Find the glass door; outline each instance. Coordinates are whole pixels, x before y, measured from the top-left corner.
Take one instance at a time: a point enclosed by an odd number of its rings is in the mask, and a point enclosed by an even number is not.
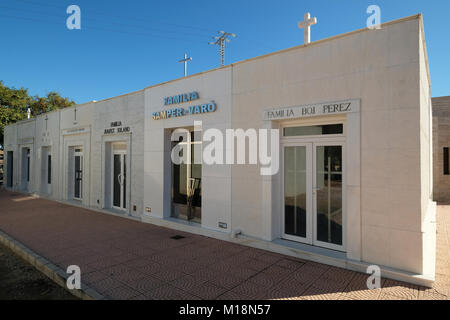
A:
[[[314,230],[315,235],[314,239],[316,245],[332,249],[341,250],[344,248],[343,230],[344,226],[344,216],[343,212],[344,206],[344,198],[343,187],[344,183],[343,166],[343,143],[314,143],[314,159],[315,167],[313,196],[314,196]]]
[[[197,138],[193,131],[188,134],[184,134],[180,136],[179,141],[172,142],[172,150],[175,146],[179,146],[179,157],[191,161],[184,161],[179,164],[172,163],[172,201],[171,216],[175,218],[185,220],[201,223],[202,184],[201,186],[202,170],[201,158],[202,146],[201,135]],[[186,128],[186,133],[190,130]]]
[[[31,169],[30,163],[31,159],[30,158],[30,148],[25,148],[20,149],[22,150],[21,155],[21,179],[20,177],[21,183],[21,190],[26,191],[24,192],[29,192],[30,176],[30,167]]]
[[[300,142],[298,143],[286,143],[283,147],[283,162],[284,166],[283,179],[283,238],[322,247],[343,251],[345,247],[344,238],[344,207],[344,189],[343,142]]]
[[[30,149],[28,148],[26,152],[27,161],[26,176],[26,180],[28,184],[30,181]]]
[[[312,149],[311,144],[297,144],[293,145],[284,145],[284,181],[283,185],[284,189],[284,238],[292,240],[312,244],[312,231],[311,227],[312,219],[312,200],[311,196],[312,180],[312,165],[311,161],[312,155],[311,153]]]
[[[126,163],[127,159],[126,151],[116,151],[116,149],[113,153],[112,180],[112,191],[113,195],[112,200],[112,206],[117,209],[123,210],[126,209]]]
[[[74,160],[74,168],[75,172],[74,173],[74,199],[78,200],[82,200],[82,196],[83,168],[83,154],[82,149],[75,149]]]
[[[7,154],[7,186],[10,188],[14,187],[13,186],[13,157],[13,151],[8,151]]]

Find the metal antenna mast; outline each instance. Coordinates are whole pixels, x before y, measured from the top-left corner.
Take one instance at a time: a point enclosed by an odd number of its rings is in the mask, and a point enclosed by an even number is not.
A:
[[[215,42],[211,42],[208,44],[214,45],[218,45],[220,49],[219,53],[220,51],[221,66],[224,66],[225,58],[225,46],[226,42],[230,43],[230,39],[228,39],[229,36],[234,37],[236,37],[236,34],[230,33],[224,31],[220,31],[218,32],[219,36],[214,37]]]

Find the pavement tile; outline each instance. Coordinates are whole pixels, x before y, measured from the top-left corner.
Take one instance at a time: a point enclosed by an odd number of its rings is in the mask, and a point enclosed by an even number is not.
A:
[[[344,296],[350,300],[378,300],[378,297],[379,299],[381,293],[381,289],[375,289],[355,290],[351,290],[347,291],[347,288],[342,294],[341,299],[344,299],[343,295]]]
[[[380,297],[379,295],[379,300],[404,300],[404,299],[398,296],[391,295],[386,293],[381,293]],[[408,298],[407,300],[409,300]]]
[[[152,263],[154,263],[155,262],[151,260],[146,257],[139,257],[139,258],[128,261],[126,263],[127,266],[133,268],[137,268],[144,267]]]
[[[136,290],[145,295],[146,294],[151,291],[157,288],[166,284],[166,283],[157,278],[151,276],[147,276],[136,280],[129,281],[125,284],[131,288]]]
[[[106,291],[104,295],[108,298],[110,299],[119,300],[127,300],[131,299],[140,295],[140,293],[125,286],[119,286],[119,287],[109,290]]]
[[[301,267],[300,269],[293,272],[291,276],[293,281],[305,284],[310,284],[320,278],[320,274],[307,272],[301,271]]]
[[[122,273],[112,276],[112,278],[123,283],[127,284],[140,279],[144,278],[146,275],[136,270],[131,270],[131,271],[124,273]]]
[[[232,261],[221,261],[223,262],[216,263],[208,266],[208,267],[217,271],[221,273],[226,273],[236,265],[231,262]]]
[[[280,275],[276,275],[263,272],[260,273],[253,277],[248,279],[249,282],[254,283],[267,288],[270,288],[276,285],[286,277],[281,277]]]
[[[248,279],[254,276],[260,272],[262,272],[254,269],[248,268],[244,266],[241,265],[241,266],[234,267],[229,270],[228,273],[229,274],[230,274],[243,279]]]
[[[255,283],[249,282],[245,282],[230,290],[233,294],[242,294],[243,296],[247,296],[252,298],[254,299],[258,299],[263,296],[265,295],[268,290],[268,288]]]
[[[210,300],[215,299],[219,296],[223,294],[228,290],[224,288],[208,282],[205,283],[197,284],[189,288],[187,291],[195,296],[199,297],[203,299]]]
[[[77,258],[76,263],[77,264],[81,266],[85,266],[86,267],[93,262],[97,261],[99,257],[96,255],[94,256],[84,256]]]
[[[323,277],[331,280],[337,282],[341,283],[345,285],[349,284],[353,278],[354,278],[356,273],[352,271],[340,268],[334,267],[330,267],[323,275]]]
[[[138,295],[133,297],[127,300],[150,300],[149,298],[142,294],[140,294]]]
[[[160,255],[156,255],[148,256],[149,260],[153,261],[161,265],[169,266],[173,266],[173,267],[183,262],[183,259],[181,258],[170,257],[165,254],[158,254]]]
[[[197,257],[199,258],[192,259],[192,262],[197,262],[201,265],[206,266],[210,266],[223,261],[217,258],[218,257],[210,256],[200,256],[202,257]]]
[[[97,282],[105,279],[109,277],[105,274],[99,271],[95,271],[90,273],[84,274],[82,271],[81,277],[81,281],[84,283],[89,284]]]
[[[164,267],[162,264],[155,262],[150,261],[147,265],[140,267],[134,268],[137,270],[142,273],[150,275],[154,274],[164,269]]]
[[[433,289],[434,289],[440,294],[450,297],[450,284],[440,283],[436,283],[433,285]]]
[[[189,262],[187,263],[177,264],[174,268],[186,274],[192,274],[199,270],[199,268],[201,268],[204,266],[195,263]]]
[[[217,300],[258,300],[258,298],[257,297],[247,296],[241,293],[237,293],[232,291],[228,291],[223,294],[217,297]]]
[[[368,275],[366,274],[359,273],[355,273],[353,277],[349,283],[346,288],[346,291],[364,290],[368,289],[367,283],[368,277]],[[383,279],[381,279],[381,283],[379,284],[383,284]]]
[[[153,274],[153,276],[163,281],[170,282],[185,276],[187,274],[177,269],[171,268],[163,268],[163,269]]]
[[[206,281],[213,279],[217,277],[221,277],[223,274],[223,273],[215,269],[213,269],[209,267],[202,267],[204,268],[200,268],[196,271],[191,274],[191,275],[200,279],[204,279]],[[232,275],[230,272],[227,272],[227,274],[231,274]]]
[[[138,257],[136,255],[128,253],[126,253],[119,256],[115,257],[115,260],[120,261],[118,262],[123,263],[134,260]]]
[[[419,291],[419,295],[418,300],[447,300],[447,296],[436,292],[432,292],[422,291],[423,290]]]
[[[281,300],[285,301],[288,300],[286,301],[293,300],[295,301],[300,300],[306,300],[301,297],[295,296],[291,296],[293,297],[279,297],[281,298],[275,297],[276,298],[266,299],[269,300]]]
[[[346,287],[346,285],[339,282],[334,281],[323,277],[319,277],[321,278],[316,279],[311,285],[316,288],[321,290],[328,291],[333,293],[338,292],[343,292]]]
[[[256,258],[256,257],[264,254],[268,252],[266,251],[261,249],[251,248],[246,248],[248,249],[244,252],[251,258]]]
[[[196,296],[177,288],[172,286],[168,284],[163,285],[163,286],[156,288],[145,294],[146,297],[153,300],[196,300],[200,299],[200,298]]]
[[[186,291],[190,291],[189,290],[197,285],[202,284],[207,282],[208,280],[200,278],[190,275],[186,275],[184,276],[179,278],[175,280],[170,282],[170,285]]]
[[[339,300],[340,297],[342,293],[338,291],[337,292],[333,292],[326,289],[319,288],[312,286],[311,286],[304,292],[301,298],[307,300]]]
[[[100,270],[108,268],[122,263],[123,262],[119,260],[116,258],[112,258],[108,257],[106,258],[101,258],[93,262],[88,264],[88,267],[98,270]]]
[[[316,263],[317,262],[311,262],[309,261],[307,262],[300,268],[304,271],[313,272],[321,274],[325,273],[328,270],[333,267],[328,265]]]
[[[279,278],[284,278],[293,273],[293,271],[276,265],[272,265],[262,271],[262,273],[267,275]]]
[[[258,260],[255,258],[252,259],[242,264],[241,265],[246,268],[252,269],[256,271],[261,271],[265,269],[271,265],[272,264],[265,261],[259,260]]]
[[[387,279],[382,286],[382,295],[391,295],[399,297],[403,299],[418,299],[419,291],[419,287],[414,285],[405,283],[393,280]]]
[[[229,274],[225,275],[219,276],[208,281],[211,283],[220,287],[226,288],[227,289],[231,289],[237,286],[245,281],[244,279]]]
[[[119,264],[121,265],[117,265],[110,267],[102,269],[102,272],[106,274],[111,277],[116,277],[120,275],[125,273],[129,273],[135,270],[123,264]]]
[[[284,258],[275,263],[275,265],[280,267],[285,268],[289,270],[294,271],[298,269],[302,266],[304,265],[304,263],[299,261],[295,261],[290,259],[286,259]]]
[[[263,253],[265,254],[259,255],[256,257],[254,259],[265,262],[271,264],[273,264],[283,259],[283,256],[281,256],[277,254],[267,253]]]
[[[100,292],[100,293],[105,292],[109,290],[114,289],[122,285],[121,284],[121,283],[109,277],[106,278],[95,282],[94,282],[90,284],[93,288]]]
[[[276,285],[267,291],[264,296],[265,299],[281,299],[296,300],[301,298],[308,287],[308,285],[293,282],[288,279]]]

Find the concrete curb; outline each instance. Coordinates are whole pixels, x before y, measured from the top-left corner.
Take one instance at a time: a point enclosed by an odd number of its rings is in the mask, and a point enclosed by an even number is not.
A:
[[[106,297],[99,293],[94,289],[87,285],[82,283],[80,290],[69,290],[66,285],[66,282],[69,275],[62,269],[43,257],[37,254],[33,251],[25,246],[21,243],[0,230],[0,243],[9,248],[17,255],[29,263],[55,283],[65,289],[73,295],[83,300],[106,300]]]

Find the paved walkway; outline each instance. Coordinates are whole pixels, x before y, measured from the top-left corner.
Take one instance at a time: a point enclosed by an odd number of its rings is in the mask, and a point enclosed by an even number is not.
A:
[[[427,289],[391,280],[382,280],[382,289],[366,290],[367,275],[316,263],[309,262],[240,245],[125,219],[42,199],[38,199],[1,190],[0,195],[0,229],[21,242],[37,253],[65,269],[70,265],[80,265],[83,281],[110,299],[447,299],[450,295],[450,206],[439,206],[437,277],[435,288]],[[177,240],[172,238],[177,235],[185,237]]]

